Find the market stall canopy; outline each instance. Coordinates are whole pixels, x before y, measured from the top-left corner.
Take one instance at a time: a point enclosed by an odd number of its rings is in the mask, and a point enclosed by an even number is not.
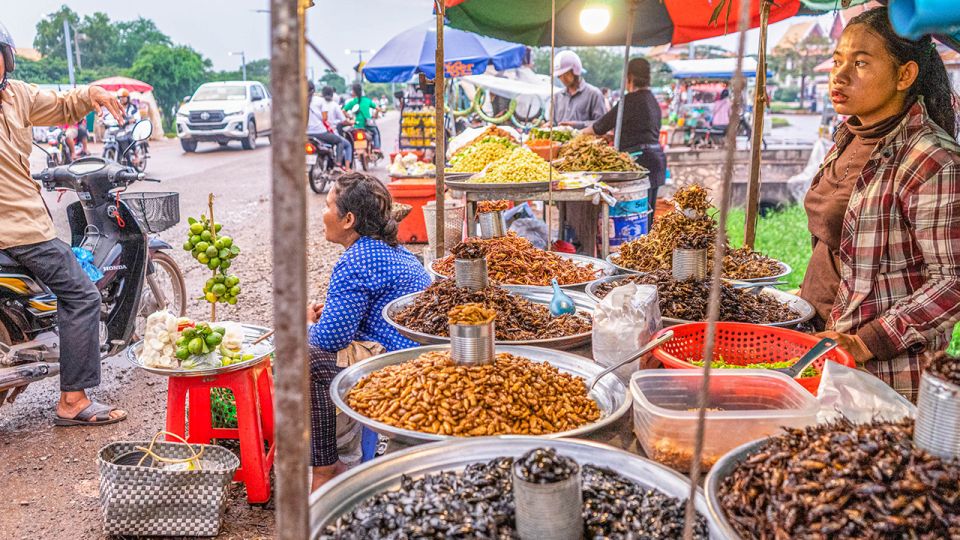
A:
[[[363,67],[363,75],[369,82],[407,82],[421,72],[431,79],[435,77],[436,30],[425,23],[405,31],[389,40]],[[524,45],[478,35],[470,32],[449,28],[444,30],[444,61],[447,78],[482,74],[491,63],[498,71],[522,66],[526,53]]]
[[[138,80],[126,77],[116,76],[102,79],[95,81],[89,84],[99,86],[110,91],[116,91],[122,88],[132,92],[145,92],[152,91],[153,87],[149,84]]]
[[[681,44],[734,32],[737,26],[736,15],[739,11],[739,0],[638,0],[632,44],[639,46],[652,46],[668,43]],[[446,16],[450,26],[488,36],[515,41],[533,46],[549,46],[551,42],[551,0],[446,0]],[[629,1],[625,0],[556,0],[556,46],[622,46],[625,40]],[[800,14],[814,14],[837,9],[839,0],[781,0],[772,5],[768,22],[773,23]],[[606,27],[595,33],[588,33],[581,23],[581,15],[585,6],[608,10]],[[750,28],[758,27],[760,23],[759,2],[754,0],[751,6]],[[720,20],[711,23],[716,10]],[[852,4],[861,4],[867,0],[853,0]]]
[[[731,79],[736,69],[737,58],[712,58],[710,59],[676,60],[667,62],[674,79]],[[756,77],[757,69],[757,60],[751,57],[744,57],[742,65],[743,75],[748,78]]]

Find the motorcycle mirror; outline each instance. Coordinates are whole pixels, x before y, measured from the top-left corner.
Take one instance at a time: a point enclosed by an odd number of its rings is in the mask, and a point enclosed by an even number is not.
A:
[[[148,139],[152,133],[152,123],[147,120],[140,120],[134,126],[132,132],[132,138],[136,141],[143,141]]]
[[[51,153],[45,148],[41,145],[39,144],[35,141],[33,141],[33,145],[35,146],[45,153],[48,159],[52,158],[53,157]]]

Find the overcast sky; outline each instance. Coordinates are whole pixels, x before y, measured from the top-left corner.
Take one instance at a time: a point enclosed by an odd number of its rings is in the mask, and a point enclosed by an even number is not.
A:
[[[248,61],[269,56],[269,14],[256,11],[268,8],[269,0],[165,0],[142,2],[111,0],[71,0],[68,5],[82,16],[98,11],[106,12],[112,20],[127,20],[142,16],[152,20],[177,43],[189,45],[212,61],[216,69],[236,69],[241,59],[228,55],[232,51],[244,50]],[[308,10],[308,38],[320,48],[349,81],[352,77],[352,68],[357,60],[356,54],[345,54],[346,49],[377,49],[397,33],[429,19],[432,15],[433,0],[315,0],[315,7]],[[0,0],[4,7],[0,12],[0,21],[9,29],[19,47],[32,47],[37,21],[60,8],[65,0]],[[769,32],[770,47],[777,42],[794,19],[771,25]],[[313,67],[315,79],[323,73],[323,66],[314,53],[308,51],[308,69]],[[732,35],[705,41],[735,50],[736,40]],[[757,38],[755,30],[748,34],[748,53],[755,52]]]

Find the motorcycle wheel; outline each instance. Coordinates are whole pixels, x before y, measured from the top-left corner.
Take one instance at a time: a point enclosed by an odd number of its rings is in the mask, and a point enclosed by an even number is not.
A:
[[[317,194],[323,194],[328,180],[328,178],[319,163],[314,163],[311,167],[308,174],[308,180],[311,190]]]
[[[147,276],[147,279],[153,279],[157,287],[165,297],[165,305],[161,305],[154,296],[149,283],[145,283],[135,323],[135,334],[142,337],[147,316],[158,310],[165,309],[178,317],[186,315],[186,289],[183,275],[179,267],[173,258],[164,252],[156,252],[150,257],[154,267],[154,273]]]
[[[369,156],[365,153],[360,155],[360,160],[362,169],[364,172],[368,171],[369,165]]]
[[[147,163],[147,154],[146,149],[143,145],[137,144],[133,150],[134,156],[137,158],[137,162],[139,165],[134,166],[135,170],[141,173],[145,172]],[[131,163],[134,161],[131,159]]]

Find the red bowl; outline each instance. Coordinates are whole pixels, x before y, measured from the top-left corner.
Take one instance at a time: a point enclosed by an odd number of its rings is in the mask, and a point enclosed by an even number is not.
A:
[[[739,365],[784,361],[801,356],[820,340],[816,336],[782,328],[744,323],[718,322],[716,328],[714,359],[722,358],[724,362]],[[695,322],[682,324],[663,329],[654,338],[668,330],[674,331],[674,337],[651,352],[667,369],[699,369],[687,359],[702,360],[707,328],[707,322]],[[825,361],[829,360],[851,367],[857,367],[852,355],[837,347],[812,364],[821,372]],[[816,396],[821,376],[795,379],[806,389]]]

